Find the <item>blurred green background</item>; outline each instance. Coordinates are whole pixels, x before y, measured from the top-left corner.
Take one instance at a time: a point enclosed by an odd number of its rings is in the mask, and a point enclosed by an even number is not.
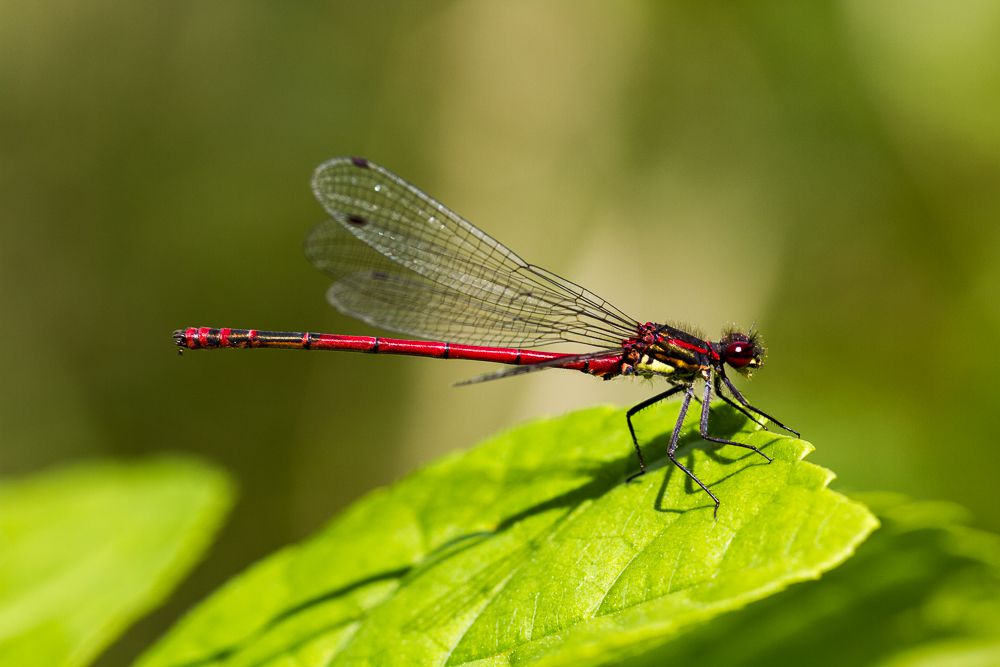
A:
[[[892,490],[964,503],[984,528],[1000,529],[1000,505],[996,503],[1000,278],[1000,3],[985,1],[948,5],[933,2],[735,3],[722,8],[660,2],[130,3],[7,0],[0,9],[0,192],[3,201],[0,288],[3,307],[0,474],[10,476],[81,458],[183,451],[216,460],[238,476],[243,497],[216,550],[167,608],[142,624],[113,655],[123,656],[153,638],[183,609],[254,560],[312,531],[352,499],[443,453],[530,418],[606,401],[629,406],[657,389],[639,380],[610,383],[557,372],[458,389],[450,386],[485,369],[472,363],[276,351],[175,354],[169,333],[178,326],[197,325],[372,333],[325,305],[326,280],[301,257],[301,239],[324,214],[308,190],[311,170],[326,157],[363,155],[402,175],[536,262],[603,295],[637,318],[695,323],[713,337],[728,323],[758,324],[771,350],[766,367],[745,388],[754,402],[799,429],[818,449],[811,459],[838,472],[840,488]]]

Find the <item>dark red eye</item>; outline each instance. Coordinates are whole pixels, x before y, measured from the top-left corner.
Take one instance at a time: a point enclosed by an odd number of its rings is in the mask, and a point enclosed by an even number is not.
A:
[[[724,348],[723,355],[725,362],[737,369],[746,367],[754,361],[755,353],[755,346],[749,341],[735,340],[727,343]]]

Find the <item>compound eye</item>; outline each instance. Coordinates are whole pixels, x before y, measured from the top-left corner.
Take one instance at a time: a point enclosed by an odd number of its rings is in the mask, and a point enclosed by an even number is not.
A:
[[[754,361],[756,352],[755,347],[752,342],[740,340],[735,340],[727,343],[724,349],[724,358],[726,363],[737,369],[741,369],[747,367]]]

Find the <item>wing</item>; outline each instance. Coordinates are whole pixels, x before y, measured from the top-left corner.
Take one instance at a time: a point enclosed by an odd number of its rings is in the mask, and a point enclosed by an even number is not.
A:
[[[579,286],[525,262],[505,246],[403,180],[380,167],[360,158],[337,158],[319,166],[313,180],[314,193],[333,218],[317,226],[306,239],[305,251],[312,264],[335,279],[327,295],[331,303],[343,312],[380,327],[422,337],[485,345],[533,347],[566,341],[613,349],[635,334],[637,323],[606,301]]]

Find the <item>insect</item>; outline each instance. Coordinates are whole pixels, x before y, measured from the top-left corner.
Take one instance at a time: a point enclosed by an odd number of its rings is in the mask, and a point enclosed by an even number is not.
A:
[[[312,264],[335,280],[326,295],[335,309],[375,326],[404,333],[423,340],[301,332],[280,332],[251,329],[193,327],[175,330],[173,337],[180,348],[278,348],[349,351],[496,362],[514,366],[470,380],[464,384],[555,368],[575,370],[608,380],[620,376],[663,377],[671,387],[627,410],[626,421],[642,474],[647,468],[632,422],[638,412],[676,394],[682,394],[680,410],[667,447],[667,458],[713,499],[716,515],[721,501],[675,454],[682,425],[699,382],[703,382],[699,436],[708,441],[752,450],[770,462],[771,458],[754,446],[714,436],[709,431],[711,396],[715,395],[765,429],[760,417],[797,436],[796,432],[749,403],[727,375],[727,368],[746,376],[763,363],[765,352],[756,332],[727,331],[715,342],[668,324],[637,321],[589,290],[525,261],[500,242],[399,177],[364,158],[342,156],[321,164],[314,173],[312,190],[331,218],[314,227],[305,240],[305,253]],[[593,348],[580,354],[536,349],[554,343],[577,343]]]

